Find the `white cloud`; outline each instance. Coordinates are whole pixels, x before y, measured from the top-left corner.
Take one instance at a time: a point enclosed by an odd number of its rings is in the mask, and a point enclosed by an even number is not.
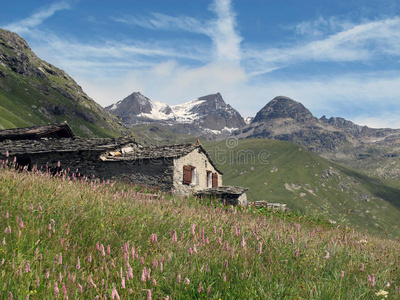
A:
[[[216,52],[217,56],[216,60],[221,61],[230,61],[239,64],[241,60],[241,51],[240,46],[242,39],[238,33],[236,29],[236,16],[232,8],[232,4],[230,0],[216,0],[214,4],[210,8],[216,13],[218,17],[216,21],[212,22],[214,31],[213,29],[210,35],[216,48]]]
[[[394,17],[396,18],[367,22],[363,24],[353,26],[349,29],[344,30],[321,39],[304,44],[299,44],[290,48],[270,48],[263,50],[255,50],[250,48],[245,51],[245,56],[249,64],[250,72],[254,75],[269,72],[278,68],[282,68],[295,63],[302,62],[316,61],[323,62],[334,62],[365,61],[373,59],[378,59],[384,54],[396,56],[400,56],[400,17]]]
[[[55,2],[49,6],[43,7],[37,12],[26,18],[8,25],[4,27],[11,31],[16,32],[21,34],[25,32],[29,32],[29,30],[38,26],[45,20],[54,15],[57,11],[61,10],[70,9],[70,4],[65,1],[60,2]]]
[[[350,22],[347,20],[342,20],[337,18],[333,16],[327,19],[321,16],[314,20],[304,21],[300,23],[295,26],[295,32],[303,36],[317,38],[321,38],[321,37],[337,33],[338,32],[347,30],[355,26],[354,23]]]
[[[176,17],[158,13],[152,13],[152,18],[144,17],[133,17],[133,16],[114,18],[112,19],[115,21],[138,26],[149,29],[156,30],[181,30],[194,33],[202,34],[210,37],[213,43],[214,49],[214,61],[229,61],[233,63],[239,64],[241,59],[241,52],[240,45],[242,38],[238,33],[236,29],[236,15],[233,10],[231,0],[217,0],[210,6],[210,10],[216,14],[216,19],[200,21],[194,18],[183,16]]]
[[[111,19],[115,21],[132,25],[136,25],[145,28],[155,30],[181,30],[196,33],[204,34],[208,34],[208,29],[206,23],[198,21],[197,19],[186,16],[175,17],[167,15],[160,13],[151,13],[152,18],[146,17],[139,17],[129,16],[114,18]]]
[[[227,91],[241,84],[246,81],[246,73],[238,66],[224,62],[217,62],[208,64],[198,68],[192,68],[180,65],[175,61],[171,60],[154,66],[148,69],[131,71],[117,81],[105,79],[99,79],[95,84],[91,84],[82,78],[80,81],[84,86],[89,95],[104,105],[108,105],[124,98],[134,91],[138,91],[155,100],[166,102],[169,104],[179,104],[210,93]],[[113,88],[117,83],[118,89]]]

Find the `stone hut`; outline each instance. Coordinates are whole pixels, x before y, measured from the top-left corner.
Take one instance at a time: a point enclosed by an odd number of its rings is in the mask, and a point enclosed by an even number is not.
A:
[[[188,143],[190,144],[184,144],[153,147],[146,147],[138,146],[131,152],[124,155],[114,151],[105,153],[99,157],[105,166],[119,166],[124,165],[124,169],[119,167],[119,177],[125,178],[133,182],[139,183],[146,186],[157,186],[164,190],[172,190],[176,193],[185,195],[194,193],[201,190],[222,185],[222,173],[214,163],[204,148],[199,144]]]
[[[163,191],[172,191],[181,195],[195,194],[200,195],[211,195],[220,198],[233,205],[246,203],[245,188],[222,186],[222,173],[212,160],[207,152],[199,142],[195,144],[191,143],[165,146],[149,147],[140,145],[131,137],[84,139],[75,137],[67,124],[59,126],[45,126],[26,129],[20,129],[0,131],[0,160],[16,161],[18,167],[25,167],[29,170],[34,167],[40,170],[48,170],[54,173],[65,170],[78,176],[83,176],[105,180],[116,180],[128,182],[141,186],[156,187]]]

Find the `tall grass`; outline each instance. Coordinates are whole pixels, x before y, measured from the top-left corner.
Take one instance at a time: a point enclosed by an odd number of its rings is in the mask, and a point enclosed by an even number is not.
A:
[[[8,168],[3,164],[0,170],[0,299],[299,299],[383,299],[387,291],[389,299],[400,298],[399,244],[397,240],[389,240],[365,235],[345,226],[330,227],[313,221],[305,216],[287,213],[225,207],[208,200],[174,196],[160,192],[148,194],[141,189],[106,182],[92,181],[76,176],[69,177],[65,174],[54,177],[45,172],[25,172]]]

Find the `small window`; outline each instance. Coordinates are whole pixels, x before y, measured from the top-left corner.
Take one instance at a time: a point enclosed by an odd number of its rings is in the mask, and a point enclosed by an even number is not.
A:
[[[217,173],[213,173],[212,176],[212,187],[218,187],[218,175]]]
[[[192,166],[184,166],[183,169],[183,183],[186,184],[196,184],[197,180],[196,179],[197,175],[196,174],[196,168]]]
[[[212,187],[213,178],[212,173],[211,171],[207,171],[207,178],[206,176],[207,187]]]

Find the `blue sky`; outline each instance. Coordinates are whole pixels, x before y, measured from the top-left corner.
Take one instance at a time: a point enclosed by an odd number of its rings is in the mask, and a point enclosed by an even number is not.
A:
[[[210,93],[221,92],[225,100],[245,117],[252,116],[275,96],[285,95],[303,103],[316,116],[342,116],[364,126],[400,128],[400,2],[396,0],[301,0],[196,0],[145,0],[97,0],[31,1],[18,0],[3,5],[0,14],[0,27],[16,32],[27,40],[33,51],[41,58],[66,71],[82,86],[86,93],[103,106],[110,105],[137,90],[152,99],[173,105],[188,101]]]

